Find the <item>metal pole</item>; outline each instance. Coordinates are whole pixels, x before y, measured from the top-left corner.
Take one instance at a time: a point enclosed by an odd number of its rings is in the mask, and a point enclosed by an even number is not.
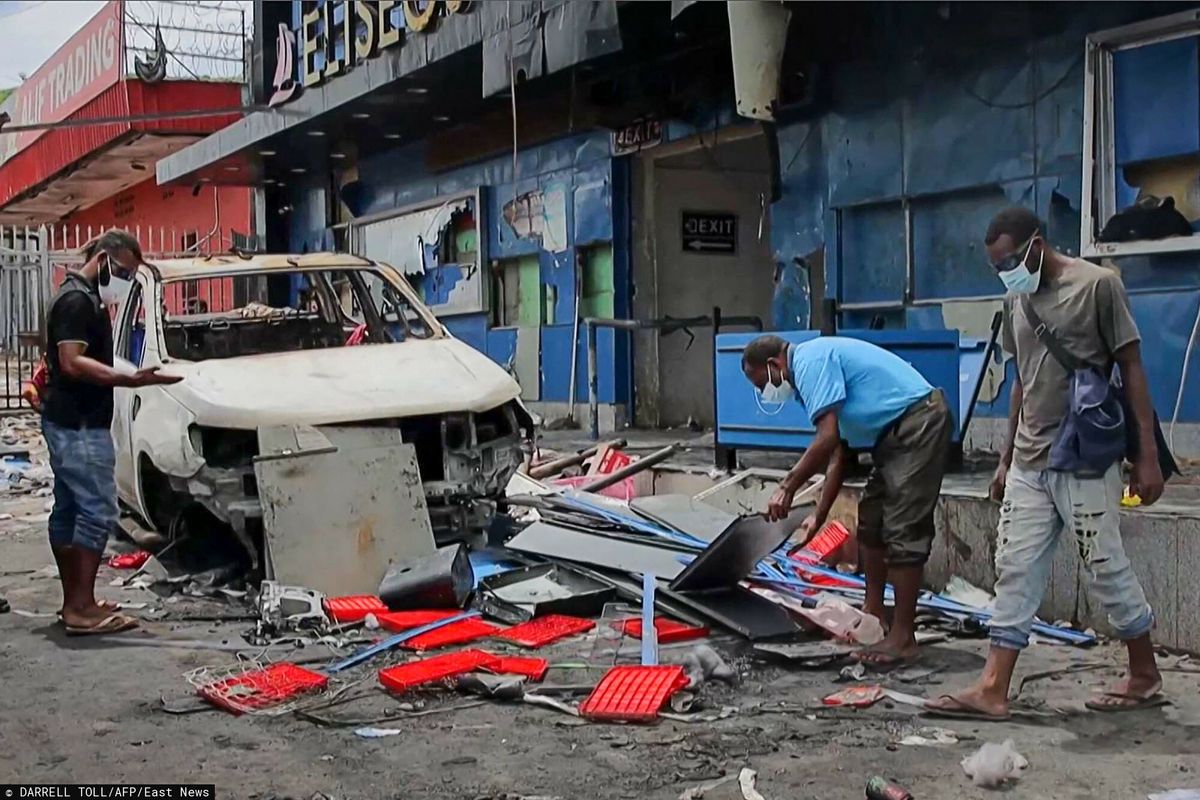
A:
[[[596,325],[589,320],[587,323],[588,361],[589,407],[590,427],[590,438],[594,441],[599,441],[598,376],[597,351],[597,338]]]
[[[568,467],[575,466],[596,455],[601,445],[595,445],[591,447],[572,455],[562,457],[530,468],[528,472],[529,477],[539,479],[550,477],[559,473]],[[619,449],[625,447],[628,442],[624,439],[618,439],[607,443],[608,448]]]
[[[679,443],[674,443],[605,476],[580,488],[582,492],[596,492],[613,485],[628,477],[643,471],[669,458],[679,450]]]

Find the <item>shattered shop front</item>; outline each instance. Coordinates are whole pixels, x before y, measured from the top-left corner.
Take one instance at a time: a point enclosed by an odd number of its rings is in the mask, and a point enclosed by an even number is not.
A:
[[[576,319],[627,315],[627,280],[618,280],[619,261],[614,252],[614,169],[605,133],[569,137],[518,151],[516,180],[510,154],[434,176],[425,168],[430,143],[420,142],[372,155],[341,174],[336,197],[311,187],[297,195],[289,229],[289,250],[342,249],[395,265],[403,273],[450,331],[509,370],[521,385],[523,399],[552,419],[565,414],[572,396],[584,407],[588,397],[586,336]],[[607,427],[623,421],[611,407],[627,402],[628,390],[625,334],[609,328],[598,332],[599,401],[607,407]],[[351,216],[329,227],[316,225],[328,214],[327,202]]]

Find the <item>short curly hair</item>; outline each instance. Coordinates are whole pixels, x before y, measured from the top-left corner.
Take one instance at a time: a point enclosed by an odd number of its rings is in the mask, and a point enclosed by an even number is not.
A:
[[[984,241],[985,245],[989,246],[993,244],[1002,236],[1006,234],[1010,236],[1015,245],[1021,245],[1033,237],[1040,230],[1044,229],[1036,214],[1027,208],[1020,206],[1013,206],[1004,209],[995,215],[989,224]]]

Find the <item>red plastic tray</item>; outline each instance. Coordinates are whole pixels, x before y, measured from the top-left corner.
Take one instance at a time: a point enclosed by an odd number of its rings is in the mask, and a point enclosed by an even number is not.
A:
[[[536,648],[546,645],[563,638],[590,630],[595,626],[594,621],[565,615],[547,615],[512,627],[497,635],[498,638],[513,642],[525,647]]]
[[[656,617],[654,623],[657,634],[657,640],[664,644],[690,640],[705,637],[710,633],[707,626],[693,626],[677,621],[662,617]],[[632,618],[613,623],[614,627],[628,635],[638,639],[642,637],[643,626],[641,618]]]
[[[484,651],[469,649],[436,656],[387,668],[380,671],[378,677],[383,686],[394,692],[404,692],[415,687],[444,680],[451,677],[481,669],[489,668],[500,662],[498,657]]]
[[[536,682],[543,679],[549,668],[549,662],[545,659],[529,657],[500,657],[497,664],[487,667],[489,671],[499,674],[511,674],[522,675]]]
[[[674,665],[653,666],[617,666],[610,669],[586,700],[580,706],[580,713],[584,718],[607,721],[649,722],[657,718],[659,711],[671,696],[688,683],[682,666]]]
[[[377,615],[388,612],[388,608],[377,596],[364,595],[327,598],[324,604],[327,615],[337,623],[347,623],[360,622],[369,614]]]
[[[421,651],[435,649],[442,647],[469,642],[481,638],[498,634],[505,629],[483,621],[476,617],[472,617],[432,630],[408,640],[400,646],[406,649]]]
[[[209,684],[198,689],[198,694],[213,704],[239,715],[246,711],[264,709],[284,702],[298,695],[323,689],[328,683],[328,676],[282,661],[265,668]]]
[[[807,556],[818,561],[824,561],[842,548],[850,536],[849,530],[839,521],[831,521],[824,526],[807,544],[802,547],[795,548],[788,554],[794,557],[802,559]]]
[[[412,628],[419,627],[443,620],[457,615],[463,612],[457,610],[413,610],[393,612],[377,613],[376,617],[381,627],[392,632],[401,632]]]

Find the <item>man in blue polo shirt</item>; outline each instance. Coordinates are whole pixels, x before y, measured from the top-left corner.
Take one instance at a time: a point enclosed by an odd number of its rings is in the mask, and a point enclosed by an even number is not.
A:
[[[915,623],[916,604],[934,533],[934,518],[954,423],[943,391],[933,388],[907,361],[875,345],[851,338],[824,337],[792,346],[776,335],[764,335],[751,342],[744,351],[742,366],[746,376],[766,403],[801,402],[817,431],[811,445],[774,492],[766,512],[769,519],[781,519],[790,511],[796,491],[817,472],[826,470],[826,481],[813,515],[805,523],[806,537],[821,529],[840,490],[852,449],[871,449],[873,469],[858,506],[858,541],[866,578],[866,601],[863,610],[884,621],[884,589],[889,577],[895,589],[895,609],[889,632],[883,641],[856,654],[859,661],[879,667],[892,667],[916,656]]]

